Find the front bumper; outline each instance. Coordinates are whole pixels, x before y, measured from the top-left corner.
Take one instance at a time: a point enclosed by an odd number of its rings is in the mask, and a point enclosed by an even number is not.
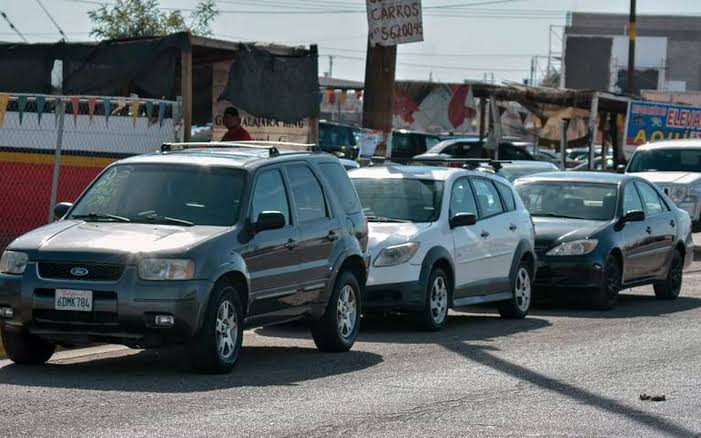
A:
[[[594,257],[584,256],[543,256],[538,259],[538,267],[535,282],[536,289],[544,289],[567,290],[574,289],[578,290],[599,288],[604,282],[603,262]]]
[[[363,306],[364,310],[377,311],[416,311],[424,309],[426,288],[420,281],[412,281],[408,282],[383,284],[374,286],[366,286],[364,293]]]
[[[3,330],[27,330],[31,333],[57,343],[76,345],[98,341],[121,343],[133,346],[149,346],[183,342],[190,338],[199,329],[212,285],[210,281],[203,280],[181,281],[146,281],[139,279],[136,267],[128,265],[119,280],[112,282],[43,279],[38,276],[35,262],[31,262],[22,276],[0,275],[0,306],[11,306],[14,311],[14,317],[0,320]],[[57,289],[93,290],[93,310],[89,312],[54,310],[55,289]],[[159,327],[155,325],[155,314],[173,316],[176,323],[171,327]]]

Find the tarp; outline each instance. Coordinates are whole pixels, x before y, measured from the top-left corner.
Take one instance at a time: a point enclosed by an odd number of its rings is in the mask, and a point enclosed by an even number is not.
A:
[[[218,99],[225,100],[255,116],[272,118],[284,122],[294,123],[308,117],[318,117],[320,110],[320,103],[318,72],[318,54],[313,45],[311,50],[301,50],[297,53],[286,55],[277,55],[250,45],[242,45],[236,53],[230,69],[229,82]]]
[[[477,114],[477,110],[472,91],[472,86],[467,84],[445,84],[425,82],[407,82],[397,81],[395,84],[393,120],[393,127],[434,133],[457,132],[473,132],[473,120]]]

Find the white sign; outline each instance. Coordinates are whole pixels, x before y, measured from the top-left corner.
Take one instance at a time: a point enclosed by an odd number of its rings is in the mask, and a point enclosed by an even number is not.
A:
[[[375,153],[379,144],[380,144],[383,138],[383,134],[382,131],[363,131],[361,134],[360,139],[359,156],[363,158],[371,158]]]
[[[391,46],[399,44],[423,41],[423,30],[421,0],[366,0],[370,44],[374,45]]]

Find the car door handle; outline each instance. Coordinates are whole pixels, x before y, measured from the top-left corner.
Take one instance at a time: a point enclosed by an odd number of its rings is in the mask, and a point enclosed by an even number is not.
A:
[[[289,239],[285,245],[285,246],[288,250],[292,250],[297,246],[297,242],[295,240],[291,239]]]
[[[670,225],[671,227],[675,227],[675,223],[674,220],[670,220]]]
[[[331,232],[330,230],[326,237],[327,239],[328,240],[332,242],[337,240],[338,238],[338,236],[336,232],[332,230]]]
[[[487,238],[490,236],[490,233],[486,231],[482,231],[481,233],[481,237],[486,239]]]
[[[646,231],[647,234],[651,234],[652,232],[652,231],[651,227],[648,226],[645,231]]]
[[[514,224],[512,224],[509,226],[509,230],[512,231],[516,231],[518,227]]]

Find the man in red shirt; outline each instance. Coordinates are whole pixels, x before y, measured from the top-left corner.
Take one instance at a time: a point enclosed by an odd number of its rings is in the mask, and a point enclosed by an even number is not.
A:
[[[252,139],[250,135],[241,125],[241,119],[238,110],[233,107],[229,107],[224,111],[223,124],[228,130],[222,138],[221,141],[225,142],[228,141],[251,141]]]

